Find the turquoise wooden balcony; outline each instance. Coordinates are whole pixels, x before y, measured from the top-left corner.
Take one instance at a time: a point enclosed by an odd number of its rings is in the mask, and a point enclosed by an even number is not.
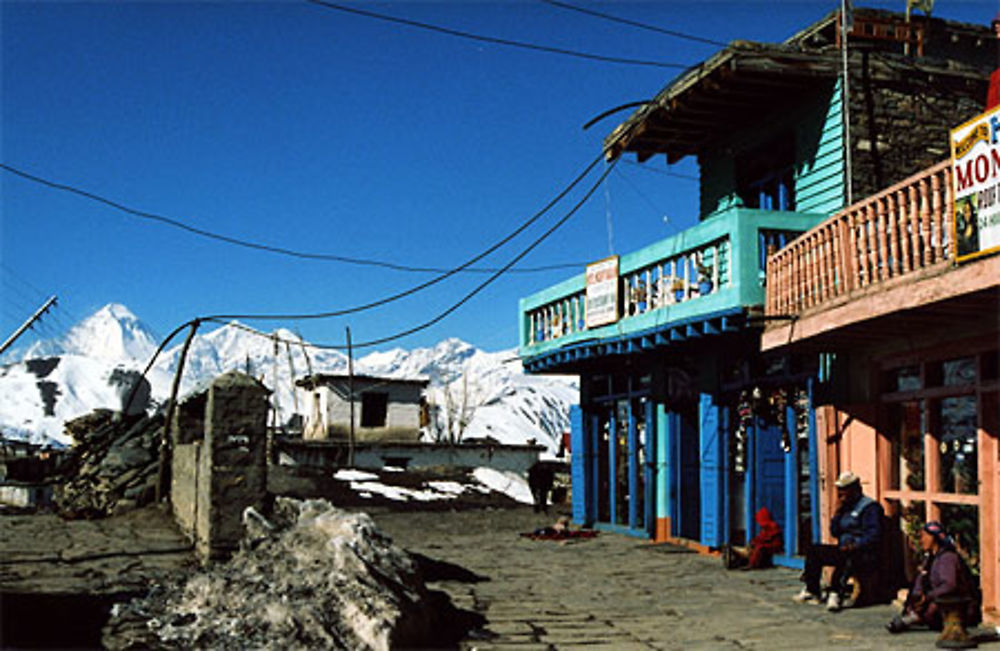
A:
[[[828,216],[824,214],[771,211],[734,207],[715,214],[690,229],[619,257],[618,320],[612,324],[588,328],[585,324],[585,272],[520,300],[519,311],[519,354],[530,372],[569,371],[576,362],[590,358],[669,346],[696,337],[739,329],[748,310],[764,304],[764,268],[766,257]]]

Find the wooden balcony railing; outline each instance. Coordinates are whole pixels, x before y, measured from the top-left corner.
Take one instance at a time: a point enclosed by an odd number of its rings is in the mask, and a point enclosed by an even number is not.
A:
[[[781,250],[768,257],[766,275],[766,313],[770,315],[792,315],[820,305],[854,291],[933,266],[953,256],[952,229],[953,203],[950,161],[946,160],[914,175],[898,184],[849,207],[808,231]]]
[[[675,256],[671,256],[622,274],[619,278],[619,290],[620,301],[619,318],[627,318],[710,294],[730,284],[730,240],[726,237]],[[581,290],[528,312],[528,344],[532,345],[585,330],[585,290]]]

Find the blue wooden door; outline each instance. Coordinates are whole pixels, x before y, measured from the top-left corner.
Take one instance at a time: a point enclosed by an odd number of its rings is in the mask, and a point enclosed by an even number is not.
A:
[[[700,486],[701,522],[700,539],[702,544],[712,547],[717,547],[723,543],[724,523],[723,517],[724,475],[723,451],[725,450],[725,434],[721,429],[720,408],[713,403],[713,395],[702,393],[699,400],[700,446]]]
[[[591,493],[589,485],[591,465],[592,449],[585,434],[583,412],[579,405],[571,405],[570,410],[571,476],[572,504],[572,514],[574,522],[581,524],[588,522],[588,511],[587,498]]]
[[[767,507],[776,523],[783,523],[785,518],[785,474],[786,470],[785,453],[781,447],[782,431],[778,425],[766,423],[763,419],[758,419],[755,435],[755,465],[754,472],[756,487],[755,493],[756,497],[753,512],[762,507]],[[755,535],[758,530],[754,521],[750,530]],[[752,520],[753,514],[748,514]]]

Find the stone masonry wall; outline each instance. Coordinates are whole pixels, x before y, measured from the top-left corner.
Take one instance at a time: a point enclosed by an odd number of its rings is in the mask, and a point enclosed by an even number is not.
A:
[[[266,427],[268,411],[267,389],[254,379],[241,373],[228,373],[217,378],[210,388],[206,410],[204,463],[210,476],[205,487],[199,486],[199,520],[206,518],[207,531],[201,531],[196,544],[202,556],[212,558],[225,555],[236,548],[243,535],[242,514],[247,506],[262,508],[266,497]]]
[[[918,59],[889,59],[882,53],[856,53],[851,60],[850,99],[850,133],[852,145],[853,197],[855,201],[875,193],[949,157],[949,131],[983,111],[988,77],[948,77],[921,72]]]
[[[268,401],[268,390],[252,377],[236,372],[218,376],[205,395],[192,397],[183,404],[174,426],[171,468],[171,500],[174,516],[182,530],[194,539],[197,552],[204,560],[224,557],[237,547],[243,535],[242,514],[247,506],[263,508],[266,497],[267,460],[266,455]]]

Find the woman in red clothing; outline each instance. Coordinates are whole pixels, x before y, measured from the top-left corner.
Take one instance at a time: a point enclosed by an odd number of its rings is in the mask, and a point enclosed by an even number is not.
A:
[[[726,567],[730,569],[741,566],[745,569],[758,569],[772,566],[773,555],[782,550],[782,535],[780,527],[773,519],[767,507],[762,507],[755,515],[755,520],[759,528],[758,534],[752,539],[746,553],[728,546],[724,551]]]

